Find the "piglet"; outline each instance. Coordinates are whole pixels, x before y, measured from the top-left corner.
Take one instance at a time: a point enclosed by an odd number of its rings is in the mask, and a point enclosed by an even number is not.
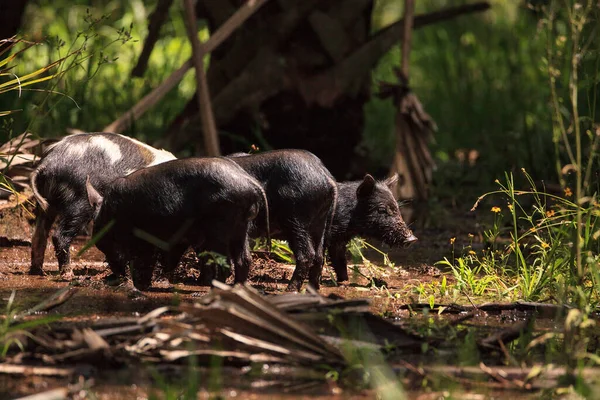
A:
[[[134,285],[142,291],[151,286],[152,274],[156,261],[160,259],[166,272],[171,273],[188,247],[214,252],[227,256],[229,265],[234,267],[235,282],[244,282],[248,276],[251,260],[247,236],[250,221],[256,218],[261,207],[268,209],[267,198],[261,185],[234,162],[222,158],[195,158],[175,160],[139,170],[125,177],[119,178],[105,188],[105,194],[101,195],[90,182],[86,186],[90,206],[97,215],[94,222],[94,237],[98,238],[96,245],[105,255],[113,274],[108,280],[123,277],[129,264]],[[269,235],[268,214],[265,214],[265,226]],[[215,277],[224,281],[224,275]]]
[[[35,227],[32,239],[30,275],[43,275],[44,255],[50,230],[56,219],[59,219],[52,238],[61,276],[66,279],[71,279],[73,275],[70,263],[70,246],[73,240],[92,219],[93,210],[88,201],[86,186],[87,179],[99,193],[103,193],[109,183],[115,179],[129,174],[142,168],[158,164],[175,158],[172,153],[157,149],[131,138],[113,133],[79,133],[64,138],[49,148],[30,178],[32,190],[37,201]]]
[[[390,189],[398,180],[399,176],[395,175],[382,182],[377,181],[368,173],[363,180],[348,182],[338,182],[338,200],[328,240],[328,249],[330,260],[339,282],[348,280],[346,253],[346,244],[354,237],[359,236],[378,239],[391,246],[398,246],[409,245],[417,241],[417,239],[402,218],[398,204]]]

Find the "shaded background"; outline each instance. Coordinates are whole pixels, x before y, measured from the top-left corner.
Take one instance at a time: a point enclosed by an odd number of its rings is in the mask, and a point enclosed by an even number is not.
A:
[[[558,39],[550,41],[533,6],[544,1],[490,1],[491,9],[414,29],[411,56],[411,87],[439,127],[430,148],[437,164],[430,202],[442,197],[452,205],[487,189],[503,172],[526,168],[536,180],[557,181],[557,158],[562,146],[553,137],[546,55],[550,46],[561,51],[560,31],[566,28],[557,22]],[[97,131],[114,121],[190,57],[191,51],[184,24],[182,2],[174,0],[142,77],[132,77],[131,71],[138,61],[148,30],[148,18],[156,7],[156,1],[56,1],[30,0],[26,2],[18,32],[25,37],[42,43],[19,56],[14,72],[20,76],[86,44],[79,62],[62,77],[54,94],[27,91],[0,96],[0,109],[23,109],[1,121],[0,142],[26,130],[42,137],[63,136],[68,128]],[[282,90],[217,122],[222,152],[247,151],[253,143],[263,149],[289,147],[307,148],[320,156],[339,180],[361,177],[367,171],[381,177],[387,175],[395,150],[394,118],[396,109],[391,100],[377,98],[378,82],[396,82],[394,70],[400,63],[399,45],[393,46],[355,87],[325,107],[306,101],[298,90],[314,75],[333,63],[324,59],[313,32],[307,30],[306,24],[300,24],[276,51],[286,57],[286,80],[294,72],[298,80],[291,90]],[[181,156],[201,152],[201,129],[194,98],[195,86],[194,73],[191,69],[178,86],[123,133],[166,148]],[[231,48],[243,41],[256,42],[256,55],[279,25],[272,22],[281,10],[279,2],[269,2],[205,61],[212,95],[239,72],[215,73],[217,64]],[[403,17],[403,0],[375,0],[354,19],[349,30],[358,44]],[[416,3],[416,15],[475,2],[463,1],[421,0]],[[206,40],[217,21],[199,2],[197,7],[201,40]],[[586,80],[585,59],[581,89],[582,104],[598,93],[598,81]],[[333,0],[319,4],[319,9],[335,13]],[[2,18],[13,22],[12,30],[18,17],[9,18],[8,5],[3,4]],[[597,56],[589,61],[589,73],[597,72]],[[236,9],[223,6],[223,18]],[[237,7],[241,1],[228,1],[221,4]],[[13,15],[19,15],[20,7],[11,5]],[[241,71],[247,66],[238,62]]]

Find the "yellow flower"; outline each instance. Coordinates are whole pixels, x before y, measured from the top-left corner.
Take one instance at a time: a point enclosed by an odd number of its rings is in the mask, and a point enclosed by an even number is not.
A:
[[[471,255],[476,255],[476,252],[472,250],[470,250],[469,253]]]
[[[491,208],[491,211],[495,213],[499,213],[501,210],[501,208],[496,206],[495,206]]]
[[[531,227],[533,228],[530,228],[531,233],[532,232],[536,232],[536,228],[535,227]]]
[[[566,197],[568,197],[572,196],[572,192],[570,188],[568,187],[564,189],[564,193]]]
[[[546,211],[546,217],[550,218],[554,216],[555,215],[555,211],[553,210],[548,210],[550,211]]]
[[[508,208],[511,212],[513,209],[513,205],[512,204],[508,204]]]
[[[456,237],[452,237],[451,239],[450,237],[450,244],[454,244],[454,243],[456,239]]]
[[[541,245],[541,247],[545,249],[550,247],[550,245],[545,242],[542,242]]]
[[[500,182],[497,178],[494,182],[497,184],[500,184]]]

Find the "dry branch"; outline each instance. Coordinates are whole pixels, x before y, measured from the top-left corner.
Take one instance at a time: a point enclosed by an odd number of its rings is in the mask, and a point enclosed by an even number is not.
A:
[[[197,87],[196,93],[202,122],[204,142],[204,153],[208,156],[220,156],[220,150],[219,139],[213,113],[211,100],[205,73],[204,66],[202,46],[198,38],[195,10],[191,0],[184,0],[185,12],[185,22],[192,48],[194,67],[195,67]]]
[[[34,366],[30,366],[14,364],[4,364],[0,364],[0,374],[25,375],[52,376],[59,376],[68,377],[74,375],[76,372],[75,368],[48,367]]]
[[[478,310],[490,313],[499,313],[503,311],[517,311],[535,313],[543,317],[550,318],[554,318],[558,315],[566,315],[568,311],[571,307],[567,305],[553,304],[533,302],[523,302],[519,301],[512,303],[487,303],[475,306],[465,306],[454,304],[434,304],[433,308],[427,303],[408,304],[400,306],[400,309],[415,310],[429,309],[436,312],[440,312],[441,314],[450,313],[457,314],[455,313],[469,312]],[[600,313],[600,310],[595,311]]]
[[[542,389],[554,389],[561,386],[561,382],[569,373],[566,367],[558,367],[551,364],[543,365],[539,364],[526,368],[499,366],[488,366],[484,364],[477,366],[454,366],[450,365],[422,366],[417,367],[407,362],[403,362],[392,369],[398,372],[408,372],[423,377],[434,377],[444,376],[468,385],[501,389],[537,390]],[[600,368],[583,368],[578,371],[579,378],[588,382],[593,381],[597,382],[600,376]],[[489,378],[495,380],[490,383]]]

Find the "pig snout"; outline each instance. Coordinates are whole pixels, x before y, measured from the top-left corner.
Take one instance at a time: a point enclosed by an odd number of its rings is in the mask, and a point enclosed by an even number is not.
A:
[[[382,238],[385,243],[393,247],[408,247],[418,241],[418,239],[404,221],[400,220],[388,220],[386,226],[381,226],[377,229],[383,233]]]
[[[418,239],[413,233],[410,233],[404,240],[404,247],[408,247],[419,240]]]

